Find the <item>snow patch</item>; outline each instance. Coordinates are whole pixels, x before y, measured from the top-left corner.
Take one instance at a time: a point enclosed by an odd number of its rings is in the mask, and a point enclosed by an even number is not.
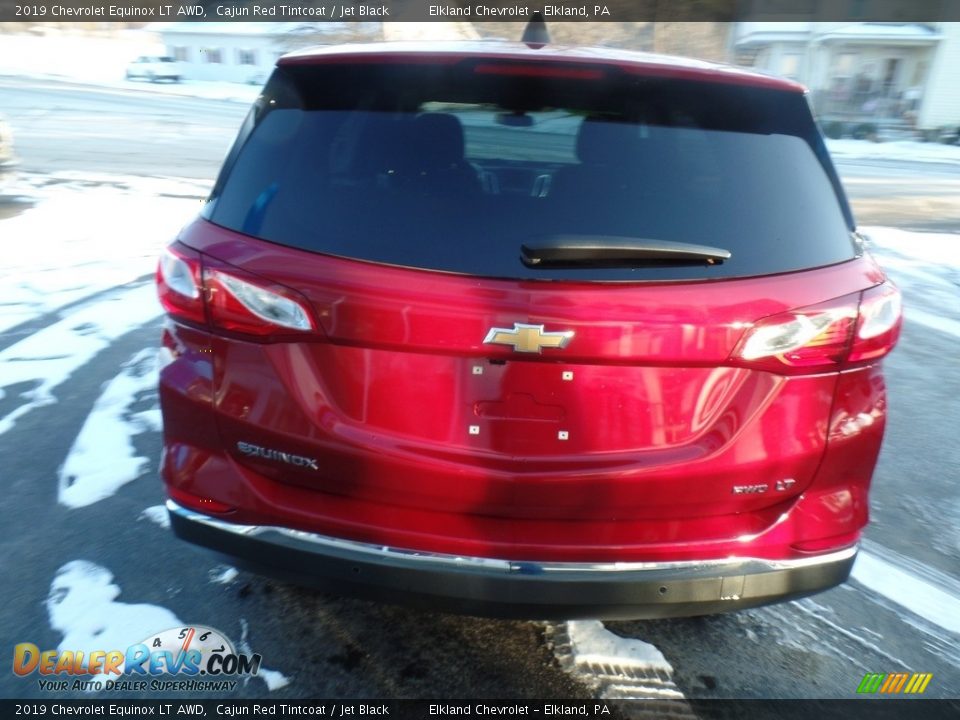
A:
[[[212,569],[209,574],[210,582],[222,584],[228,584],[234,581],[239,574],[238,570],[236,568],[229,566],[221,565]]]
[[[5,398],[5,388],[19,384],[34,385],[20,395],[26,401],[0,418],[0,434],[9,431],[20,417],[36,408],[57,402],[52,391],[71,376],[73,372],[87,363],[121,336],[159,316],[162,312],[152,283],[115,292],[109,298],[88,305],[71,313],[62,320],[31,335],[0,352],[0,399]]]
[[[261,668],[258,672],[257,677],[261,678],[266,684],[269,691],[273,691],[284,687],[290,684],[292,680],[278,671]]]
[[[865,140],[837,139],[826,139],[826,146],[834,159],[850,160],[859,159],[903,160],[907,161],[935,163],[960,163],[960,146],[912,141],[873,142]]]
[[[919,265],[926,266],[933,265],[938,266],[949,265],[960,269],[960,234],[907,231],[889,227],[865,226],[859,230],[870,239],[871,249],[878,249],[882,254],[893,252]]]
[[[659,670],[671,674],[674,670],[661,652],[653,645],[636,639],[620,637],[606,629],[601,621],[594,620],[568,621],[567,626],[573,657],[576,664],[608,664],[644,670]]]
[[[126,94],[137,92],[228,100],[250,103],[258,96],[261,87],[221,81],[189,81],[171,84],[124,80],[124,74],[128,63],[140,55],[164,55],[164,46],[151,38],[153,34],[135,30],[121,31],[107,43],[101,39],[51,33],[41,36],[6,34],[0,46],[0,74],[39,78],[62,79],[103,88],[114,88]]]
[[[148,348],[137,353],[124,365],[120,374],[106,384],[104,391],[95,403],[59,472],[58,500],[61,504],[71,508],[87,506],[111,496],[121,487],[142,475],[149,462],[148,458],[134,455],[133,436],[149,430],[159,431],[161,425],[159,409],[155,408],[133,414],[129,408],[148,394],[155,396],[158,380],[156,348]]]
[[[905,318],[909,321],[921,324],[931,329],[960,338],[960,321],[942,317],[924,311],[917,308],[908,308],[905,312]]]
[[[261,666],[256,677],[263,680],[266,684],[269,692],[286,686],[291,683],[291,679],[278,671],[269,669]],[[237,644],[237,648],[240,653],[248,655],[253,655],[248,639],[249,635],[249,625],[245,618],[241,618],[241,638]],[[244,684],[249,682],[250,676],[244,678]]]
[[[175,614],[165,608],[148,604],[131,604],[115,601],[121,591],[110,571],[94,562],[75,560],[62,565],[52,581],[46,604],[51,627],[64,635],[57,650],[83,651],[87,655],[96,650],[124,649],[163,629],[175,627],[182,624]]]
[[[155,523],[164,528],[170,528],[169,514],[165,506],[161,505],[157,505],[149,507],[142,511],[138,519],[142,520],[145,519]]]
[[[880,595],[884,596],[914,614],[950,632],[960,635],[960,597],[954,592],[949,591],[909,570],[884,559],[874,552],[862,549],[858,555],[850,577],[861,585]]]
[[[173,239],[177,231],[200,207],[199,201],[206,193],[206,187],[173,178],[139,179],[110,175],[92,176],[61,172],[57,177],[30,178],[20,181],[23,190],[40,197],[38,205],[1,222],[4,252],[0,260],[0,332],[95,295],[149,276],[154,272],[160,250]],[[157,197],[165,193],[183,197]]]

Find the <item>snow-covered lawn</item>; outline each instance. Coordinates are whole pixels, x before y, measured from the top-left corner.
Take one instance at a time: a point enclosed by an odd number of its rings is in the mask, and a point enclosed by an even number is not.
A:
[[[125,31],[115,38],[92,38],[69,35],[40,37],[16,34],[0,35],[0,76],[9,76],[64,80],[101,87],[250,103],[259,95],[260,86],[226,82],[188,80],[181,83],[151,83],[144,81],[128,81],[124,77],[127,64],[140,55],[165,54],[165,49],[151,34],[138,31]]]
[[[866,140],[841,139],[835,140],[827,139],[826,144],[833,158],[846,160],[865,159],[902,160],[920,162],[951,163],[960,163],[960,146],[912,141],[873,142]]]
[[[86,175],[64,173],[5,187],[6,194],[36,198],[39,204],[1,222],[2,252],[0,259],[0,332],[103,291],[118,288],[155,271],[159,249],[171,241],[181,226],[196,213],[210,185],[186,180]]]

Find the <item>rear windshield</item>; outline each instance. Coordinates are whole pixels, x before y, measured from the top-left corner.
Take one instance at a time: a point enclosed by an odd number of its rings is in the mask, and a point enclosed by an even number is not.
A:
[[[415,268],[514,279],[623,280],[684,280],[764,275],[832,264],[855,257],[850,214],[828,156],[802,94],[764,88],[638,76],[606,67],[516,64],[477,60],[448,64],[397,65],[357,64],[286,66],[275,71],[232,148],[204,213],[215,224],[261,239],[314,252]],[[521,260],[521,246],[571,237],[593,241],[653,240],[711,246],[731,253],[723,263],[582,263],[558,267],[530,267]]]

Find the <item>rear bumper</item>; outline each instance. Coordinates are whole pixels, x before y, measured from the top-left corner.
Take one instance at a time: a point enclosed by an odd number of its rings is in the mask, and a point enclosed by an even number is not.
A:
[[[671,617],[713,614],[806,596],[840,584],[847,579],[858,551],[856,546],[813,557],[796,560],[768,560],[744,558],[705,561],[605,563],[523,562],[418,552],[351,541],[278,527],[238,525],[185,508],[172,501],[166,502],[175,535],[230,557],[235,564],[301,585],[312,585],[332,592],[452,612],[506,618],[561,619],[586,618],[614,619]]]

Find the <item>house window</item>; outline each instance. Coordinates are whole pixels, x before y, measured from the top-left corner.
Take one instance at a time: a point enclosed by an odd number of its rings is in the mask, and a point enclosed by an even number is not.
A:
[[[172,53],[175,60],[179,62],[190,62],[190,48],[182,46],[172,47]]]
[[[795,79],[798,77],[800,62],[800,55],[798,54],[792,53],[783,55],[780,62],[780,74],[788,78]]]
[[[842,53],[834,57],[834,63],[833,74],[842,77],[848,77],[853,75],[855,57],[855,53]]]
[[[257,65],[256,56],[256,51],[250,50],[239,49],[236,51],[237,65]]]
[[[223,62],[221,49],[217,48],[203,48],[201,53],[205,63],[210,64],[220,64]]]

